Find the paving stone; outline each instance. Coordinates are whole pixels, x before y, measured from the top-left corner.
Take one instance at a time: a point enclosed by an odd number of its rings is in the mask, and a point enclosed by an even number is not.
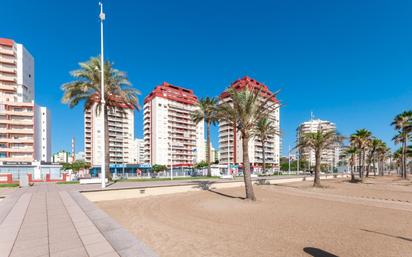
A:
[[[107,253],[115,252],[111,245],[105,240],[96,243],[85,245],[85,247],[90,257],[94,257]]]
[[[84,248],[85,247],[78,247],[80,248],[76,248],[59,252],[58,252],[51,254],[50,253],[50,257],[89,257]]]
[[[13,250],[10,256],[11,257],[26,257],[30,256],[31,257],[35,257],[47,254],[49,253],[49,249],[47,244],[42,244],[42,245],[34,247],[26,247],[22,249],[16,250],[13,247]]]
[[[55,242],[51,242],[49,246],[50,252],[50,253],[54,253],[72,249],[76,248],[80,248],[84,246],[83,245],[79,240],[72,239],[72,240],[59,241]]]

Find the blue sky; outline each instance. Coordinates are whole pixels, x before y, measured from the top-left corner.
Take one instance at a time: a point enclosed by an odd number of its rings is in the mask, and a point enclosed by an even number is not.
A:
[[[412,1],[368,1],[292,0],[288,1],[262,0],[157,1],[105,0],[106,21],[105,26],[106,57],[113,61],[118,68],[127,72],[131,82],[142,92],[141,101],[157,85],[164,81],[193,89],[198,96],[217,95],[236,79],[248,75],[266,84],[273,90],[282,89],[279,98],[284,105],[281,111],[281,123],[283,134],[283,153],[287,152],[288,145],[294,145],[296,125],[309,118],[312,110],[317,117],[335,122],[340,132],[346,136],[360,128],[366,128],[393,146],[390,141],[394,133],[389,124],[394,115],[412,106]],[[2,0],[0,11],[0,37],[11,38],[25,45],[35,58],[36,66],[36,102],[52,109],[53,151],[70,148],[70,141],[73,136],[77,139],[77,150],[83,149],[83,118],[81,106],[72,110],[60,103],[61,95],[60,85],[70,80],[69,71],[76,69],[79,62],[99,54],[99,40],[98,1],[90,0],[53,1],[39,0]],[[136,136],[142,136],[142,113],[137,113],[136,118]],[[213,142],[217,147],[217,128],[212,130]]]

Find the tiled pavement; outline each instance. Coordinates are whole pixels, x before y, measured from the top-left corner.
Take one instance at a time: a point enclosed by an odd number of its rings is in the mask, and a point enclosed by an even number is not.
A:
[[[58,257],[94,257],[157,256],[154,252],[134,237],[102,211],[87,200],[73,187],[60,186],[53,184],[40,184],[32,187],[18,190],[10,194],[7,198],[0,202],[0,257],[41,257],[45,256]]]

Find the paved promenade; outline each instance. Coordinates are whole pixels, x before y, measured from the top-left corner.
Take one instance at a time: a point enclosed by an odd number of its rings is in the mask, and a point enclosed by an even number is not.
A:
[[[75,187],[52,184],[38,184],[32,187],[21,189],[17,189],[0,202],[0,257],[41,257],[45,256],[58,257],[93,257],[156,256],[156,254],[113,220],[106,214],[83,197],[78,191],[81,187]]]
[[[100,190],[100,185],[59,185],[52,183],[42,183],[31,187],[0,191],[0,195],[6,196],[0,203],[0,257],[41,257],[45,256],[56,257],[115,257],[148,257],[157,256],[149,247],[145,245],[105,213],[81,195],[79,191],[93,191]],[[133,182],[121,182],[110,185],[106,190],[115,190],[129,188],[157,187],[185,185],[199,185],[203,183],[232,183],[233,181],[213,179],[209,181],[205,180],[189,180]],[[278,181],[305,177],[303,176],[278,176],[269,178]],[[242,182],[242,178],[238,178],[234,181]]]

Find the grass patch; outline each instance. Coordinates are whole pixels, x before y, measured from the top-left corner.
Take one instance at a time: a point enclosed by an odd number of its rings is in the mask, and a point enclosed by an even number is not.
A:
[[[0,184],[0,188],[4,188],[15,187],[19,187],[19,184],[17,183],[14,183],[10,184]]]
[[[172,179],[168,178],[140,178],[138,179],[126,179],[116,181],[118,182],[140,182],[157,181],[169,181]],[[217,176],[208,177],[204,176],[206,177],[174,177],[173,180],[198,180],[215,179],[219,179],[219,177]]]
[[[57,184],[78,184],[81,182],[77,181],[67,181],[63,182],[57,182]]]

